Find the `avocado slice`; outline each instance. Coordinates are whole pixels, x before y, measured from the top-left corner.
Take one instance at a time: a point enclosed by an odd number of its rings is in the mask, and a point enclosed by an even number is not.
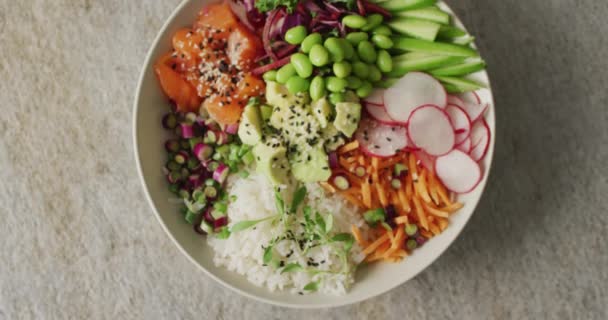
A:
[[[261,115],[257,106],[253,105],[247,105],[242,113],[241,122],[239,126],[238,135],[243,143],[249,145],[255,145],[261,140],[262,130],[262,126]]]
[[[352,102],[340,102],[336,104],[336,117],[334,121],[334,124],[336,128],[350,138],[356,130],[358,126],[361,114],[361,104]]]
[[[291,161],[292,165],[292,173],[296,179],[302,182],[312,182],[327,181],[331,175],[331,171],[329,168],[328,156],[320,145],[305,152],[300,153]]]
[[[323,130],[322,137],[325,142],[324,146],[327,152],[331,152],[337,150],[340,146],[344,145],[345,141],[343,136],[341,132],[339,132],[337,128],[330,122],[327,127]]]
[[[266,98],[268,103],[273,106],[280,108],[287,108],[292,105],[298,105],[307,104],[310,102],[310,98],[307,93],[303,93],[291,94],[286,87],[276,82],[270,81],[266,83]]]
[[[257,162],[257,171],[266,175],[273,184],[286,184],[290,167],[286,154],[287,150],[280,139],[274,137],[266,140],[266,142],[259,143],[252,149]]]
[[[318,122],[321,128],[326,128],[332,115],[333,111],[332,105],[329,102],[325,97],[324,97],[312,103],[312,111]]]

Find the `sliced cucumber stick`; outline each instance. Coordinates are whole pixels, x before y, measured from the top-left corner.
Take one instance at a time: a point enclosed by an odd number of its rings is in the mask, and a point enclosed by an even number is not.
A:
[[[434,6],[430,7],[418,9],[397,12],[396,15],[398,17],[415,18],[435,22],[441,24],[449,24],[450,20],[450,15],[437,7]]]
[[[467,32],[459,28],[453,26],[443,25],[442,25],[440,29],[438,34],[438,38],[443,39],[452,39],[466,36]]]
[[[391,77],[401,77],[408,72],[415,71],[426,71],[458,64],[463,62],[465,58],[461,57],[447,56],[431,56],[427,57],[414,59],[395,59],[393,62],[393,69],[390,73],[386,74]]]
[[[393,49],[402,50],[402,51],[421,52],[443,55],[466,57],[475,57],[479,56],[477,51],[468,47],[464,46],[446,43],[442,43],[423,40],[403,37],[393,37],[394,44]]]
[[[436,2],[436,0],[390,0],[379,3],[380,6],[387,10],[392,11],[397,11],[417,9],[425,7],[434,5]]]
[[[478,61],[473,61],[455,65],[440,68],[432,70],[430,73],[435,76],[462,76],[470,74],[484,69],[486,65],[482,59]]]
[[[451,39],[450,43],[467,46],[472,43],[475,39],[475,37],[468,35],[467,36]]]
[[[388,24],[390,28],[404,35],[416,38],[430,41],[434,41],[440,29],[441,25],[435,22],[424,20],[412,18],[398,18],[396,19],[392,19]]]
[[[474,81],[467,79],[455,77],[435,77],[440,81],[441,81],[445,88],[449,93],[460,93],[464,92],[473,91],[483,88],[484,86]]]

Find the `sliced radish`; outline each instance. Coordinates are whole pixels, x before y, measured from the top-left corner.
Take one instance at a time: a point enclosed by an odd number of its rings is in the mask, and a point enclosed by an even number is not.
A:
[[[467,137],[465,140],[456,146],[456,149],[460,150],[466,153],[469,153],[471,150],[472,145],[470,137]]]
[[[452,104],[460,107],[463,108],[465,103],[462,99],[457,96],[453,95],[448,95],[447,102],[447,104]]]
[[[478,161],[482,160],[485,156],[488,150],[491,138],[491,132],[488,125],[484,119],[480,119],[482,120],[475,122],[471,130],[471,149],[469,153],[474,160]]]
[[[465,102],[463,106],[463,110],[467,113],[471,122],[475,122],[476,121],[484,115],[489,106],[486,104],[483,105],[469,102]]]
[[[389,116],[383,106],[379,106],[371,104],[370,104],[366,102],[365,104],[368,114],[374,119],[381,123],[389,125],[398,125],[398,123]]]
[[[426,105],[415,109],[411,114],[408,121],[408,135],[414,145],[420,148],[430,155],[437,156],[443,155],[452,150],[455,144],[455,134],[454,129],[446,112],[437,106],[431,105]]]
[[[426,73],[416,72],[409,72],[390,88],[385,90],[384,99],[385,108],[389,116],[396,121],[403,123],[407,121],[413,111],[417,108],[424,105],[435,105],[443,109],[447,104],[447,95],[442,85],[434,78]]]
[[[421,165],[432,172],[434,171],[434,164],[436,157],[430,155],[424,152],[424,151],[419,150],[413,152],[416,158],[420,163]]]
[[[385,89],[376,89],[372,91],[372,92],[369,96],[364,99],[364,102],[375,105],[380,106],[384,105],[384,99]]]
[[[406,131],[405,127],[385,125],[378,122],[372,119],[366,118],[360,121],[359,127],[355,135],[365,153],[372,156],[381,157],[389,157],[394,155],[399,151],[405,149],[407,146]]]
[[[482,103],[480,98],[478,94],[476,92],[472,91],[468,92],[465,92],[458,95],[458,96],[462,101],[467,102],[480,104]]]
[[[456,149],[443,156],[438,157],[435,162],[435,172],[437,176],[449,190],[458,193],[466,193],[472,191],[479,183],[481,181],[482,175],[481,169],[477,162],[464,152]]]
[[[448,104],[445,110],[450,118],[451,123],[454,128],[456,135],[456,139],[455,143],[459,144],[465,140],[469,136],[471,127],[471,122],[467,114],[463,109],[456,105]]]

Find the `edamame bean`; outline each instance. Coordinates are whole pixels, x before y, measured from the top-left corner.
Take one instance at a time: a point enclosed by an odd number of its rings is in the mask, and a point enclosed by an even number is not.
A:
[[[371,83],[367,81],[364,81],[361,87],[356,90],[357,95],[361,98],[364,98],[370,95],[373,89],[373,87]]]
[[[356,51],[356,49],[352,56],[349,60],[352,62],[356,62],[361,61]]]
[[[312,46],[312,47],[309,54],[309,58],[311,62],[314,66],[320,67],[325,65],[329,62],[330,58],[328,50],[322,45],[320,44],[316,44]]]
[[[321,99],[326,94],[325,81],[322,76],[316,76],[311,80],[309,91],[311,99],[314,101]]]
[[[389,36],[393,35],[392,34],[392,30],[386,25],[380,25],[372,30],[372,33],[375,34]]]
[[[307,78],[311,76],[313,71],[313,67],[311,62],[308,57],[305,54],[301,53],[296,53],[292,55],[290,59],[291,63],[294,67],[298,75],[303,78]]]
[[[367,19],[359,15],[354,14],[346,16],[342,19],[342,23],[348,27],[354,29],[358,29],[366,25],[367,23]]]
[[[367,79],[369,71],[368,65],[362,62],[356,62],[352,64],[353,68],[353,74],[361,79]]]
[[[263,79],[266,81],[276,81],[277,70],[271,70],[265,73],[264,72]]]
[[[352,67],[350,63],[346,62],[342,61],[344,62],[340,62],[334,63],[333,68],[333,73],[339,78],[344,78],[348,77],[351,73],[352,71]]]
[[[351,43],[346,40],[342,38],[338,39],[340,40],[341,45],[344,50],[344,58],[348,60],[349,60],[355,55],[355,51],[354,48]]]
[[[336,77],[328,77],[326,80],[326,88],[331,92],[339,92],[343,91],[346,87],[348,82],[344,79]]]
[[[345,97],[343,93],[331,93],[329,96],[329,100],[331,104],[335,105],[340,102],[344,102],[345,101]]]
[[[335,37],[331,37],[327,39],[326,39],[324,43],[324,46],[330,54],[331,60],[335,62],[340,62],[344,59],[345,55],[345,51],[340,40],[341,39],[339,39]]]
[[[302,52],[307,53],[309,53],[313,45],[318,44],[322,44],[322,37],[320,33],[313,33],[311,34],[310,34],[303,40],[301,44],[301,48]]]
[[[393,47],[393,42],[389,37],[384,35],[377,34],[372,36],[372,42],[378,47],[384,49],[389,49]]]
[[[369,63],[374,63],[377,58],[377,54],[375,49],[372,43],[368,41],[361,41],[357,47],[357,51],[359,56],[361,60],[366,62]]]
[[[359,98],[354,91],[350,90],[346,90],[344,94],[344,102],[349,102],[360,103]]]
[[[383,16],[377,13],[373,14],[372,14],[367,17],[367,23],[360,29],[364,31],[369,31],[382,24],[383,20]]]
[[[347,34],[345,38],[349,42],[354,46],[358,45],[361,41],[368,40],[369,35],[365,32],[354,32]]]
[[[277,71],[276,77],[276,81],[281,84],[286,84],[289,78],[290,78],[296,74],[296,72],[294,67],[290,62],[282,67]]]
[[[306,27],[305,27],[301,25],[299,26],[293,27],[288,30],[285,34],[285,41],[286,41],[291,44],[299,44],[306,38],[307,34],[307,32]]]
[[[287,88],[290,93],[295,94],[299,92],[304,92],[309,90],[310,82],[306,79],[303,78],[296,75],[295,75],[288,79],[289,80],[285,83]]]
[[[376,64],[379,70],[384,73],[387,73],[393,70],[393,63],[391,55],[385,50],[381,50],[378,52]]]
[[[368,64],[369,71],[367,79],[371,82],[375,82],[380,80],[382,77],[382,75],[380,71],[376,65],[374,65],[370,64],[369,66]]]
[[[347,87],[350,89],[358,89],[362,84],[362,80],[359,78],[355,76],[350,76],[346,78],[347,82]]]

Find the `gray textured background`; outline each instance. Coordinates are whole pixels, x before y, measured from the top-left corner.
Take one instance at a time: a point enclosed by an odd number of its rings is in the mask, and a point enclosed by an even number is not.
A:
[[[182,255],[161,230],[146,202],[136,175],[131,137],[132,101],[140,68],[151,41],[179,0],[55,0],[0,1],[0,319],[202,318],[233,319],[363,318],[378,319],[571,319],[608,319],[608,260],[607,229],[608,156],[607,67],[608,1],[559,0],[448,1],[475,35],[488,64],[495,91],[498,130],[495,162],[486,194],[464,233],[438,261],[411,282],[377,298],[352,306],[324,311],[296,311],[261,304],[230,292],[202,274]]]

